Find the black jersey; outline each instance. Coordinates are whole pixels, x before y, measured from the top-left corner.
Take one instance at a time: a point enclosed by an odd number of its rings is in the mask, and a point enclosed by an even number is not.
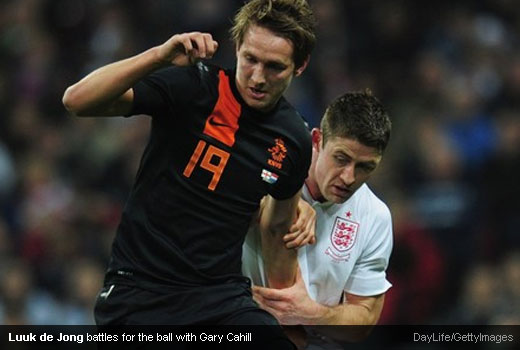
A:
[[[236,279],[244,279],[241,275],[241,255],[243,241],[249,225],[262,197],[268,193],[276,199],[288,199],[300,189],[307,174],[311,156],[311,140],[303,120],[285,99],[281,98],[273,110],[265,113],[250,108],[242,100],[236,88],[234,72],[199,63],[190,67],[171,67],[155,72],[134,86],[134,105],[131,114],[147,114],[152,116],[151,135],[140,164],[134,185],[124,209],[121,222],[112,249],[112,255],[108,274],[129,276],[139,284],[150,286],[196,286],[219,283]]]

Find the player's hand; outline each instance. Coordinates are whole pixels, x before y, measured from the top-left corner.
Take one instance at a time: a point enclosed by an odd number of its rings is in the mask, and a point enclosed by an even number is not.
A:
[[[315,237],[316,213],[312,206],[302,199],[300,198],[298,204],[296,222],[290,227],[289,231],[283,238],[286,248],[290,249],[302,247],[307,244],[314,244],[316,239]]]
[[[158,47],[158,57],[160,61],[177,66],[185,66],[192,65],[199,60],[212,58],[218,48],[218,44],[209,33],[192,32],[173,35],[170,39]]]

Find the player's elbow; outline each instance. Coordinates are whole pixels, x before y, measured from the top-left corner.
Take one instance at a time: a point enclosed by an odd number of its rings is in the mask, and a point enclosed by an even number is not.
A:
[[[269,236],[267,237],[275,238],[279,241],[289,230],[290,226],[290,222],[284,219],[282,221],[281,219],[276,221],[272,220],[268,222],[260,221],[260,230],[263,234]]]
[[[77,115],[78,109],[77,97],[75,95],[73,86],[66,88],[66,90],[62,98],[62,102],[64,106],[69,113],[73,115]]]
[[[62,102],[67,111],[72,115],[77,116],[83,116],[87,115],[86,110],[83,105],[81,95],[78,91],[77,87],[74,84],[66,89],[62,98]]]

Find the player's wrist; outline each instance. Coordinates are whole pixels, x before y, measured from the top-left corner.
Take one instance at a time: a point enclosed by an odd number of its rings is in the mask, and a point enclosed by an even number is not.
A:
[[[325,305],[320,304],[314,301],[308,311],[307,316],[302,321],[302,325],[322,325],[329,324],[328,320],[331,314],[331,308]]]
[[[150,62],[154,69],[157,69],[165,67],[171,65],[171,62],[165,57],[164,56],[161,46],[155,46],[146,51],[146,54],[148,54],[150,58]]]

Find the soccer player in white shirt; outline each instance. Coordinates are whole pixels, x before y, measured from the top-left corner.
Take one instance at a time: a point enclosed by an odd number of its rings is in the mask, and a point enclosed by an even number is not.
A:
[[[311,166],[302,193],[303,198],[316,210],[316,244],[301,247],[298,252],[299,274],[293,286],[285,289],[267,288],[261,249],[261,236],[251,228],[243,247],[243,273],[252,279],[255,298],[261,307],[273,314],[284,325],[376,325],[383,307],[385,292],[392,286],[385,277],[392,247],[392,234],[391,215],[387,206],[371,191],[366,182],[379,165],[390,136],[391,123],[384,107],[369,91],[345,93],[330,104],[318,128],[312,130],[313,153]],[[319,330],[338,340],[355,341],[367,335],[371,327],[345,327],[337,334],[338,328],[324,327]]]

